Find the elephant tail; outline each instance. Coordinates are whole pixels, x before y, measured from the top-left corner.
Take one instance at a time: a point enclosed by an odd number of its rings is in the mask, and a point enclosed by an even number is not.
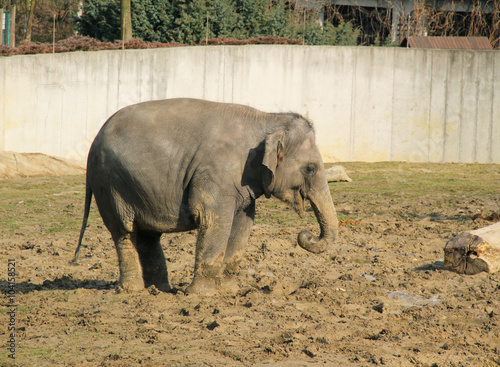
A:
[[[78,243],[73,260],[70,262],[73,264],[77,264],[78,262],[79,255],[84,234],[86,228],[91,206],[92,197],[93,193],[91,188],[89,184],[87,183],[86,187],[85,202],[83,221],[78,242]]]

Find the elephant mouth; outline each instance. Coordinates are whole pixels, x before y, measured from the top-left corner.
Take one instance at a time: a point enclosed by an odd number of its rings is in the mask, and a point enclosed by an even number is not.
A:
[[[305,202],[308,197],[301,188],[295,188],[280,194],[275,194],[275,196],[287,204],[290,205],[299,216],[301,218],[303,218],[305,214]]]
[[[303,192],[300,188],[299,190],[294,190],[293,201],[291,204],[293,208],[299,216],[301,218],[303,218],[305,214],[305,201],[306,197],[304,196]]]

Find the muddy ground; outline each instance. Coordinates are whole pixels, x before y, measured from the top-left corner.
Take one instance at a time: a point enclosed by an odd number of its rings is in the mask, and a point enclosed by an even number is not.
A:
[[[329,184],[341,223],[338,241],[327,254],[312,255],[294,245],[298,230],[308,229],[318,234],[318,227],[311,211],[302,219],[285,205],[273,200],[259,199],[256,221],[242,268],[235,280],[240,290],[210,297],[188,296],[181,291],[190,282],[194,259],[195,232],[164,235],[162,240],[175,293],[161,293],[152,288],[132,295],[117,291],[118,268],[116,254],[110,236],[93,206],[79,265],[69,265],[76,245],[83,210],[84,176],[15,178],[0,180],[0,287],[5,292],[9,289],[8,274],[9,259],[15,260],[15,296],[11,305],[8,294],[2,294],[0,313],[0,365],[37,366],[447,366],[500,366],[500,273],[465,276],[446,271],[443,266],[443,248],[448,240],[459,232],[492,224],[491,214],[500,211],[500,165],[447,165],[384,163],[375,164],[345,163],[345,167],[353,182]],[[15,321],[15,359],[9,358],[10,334],[8,324]]]

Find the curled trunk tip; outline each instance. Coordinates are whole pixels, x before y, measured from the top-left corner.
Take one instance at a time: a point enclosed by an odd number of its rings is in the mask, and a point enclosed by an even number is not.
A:
[[[317,253],[317,254],[325,252],[327,247],[327,241],[321,240],[317,237],[313,235],[310,231],[305,230],[300,232],[297,238],[297,241],[300,247],[311,253]]]

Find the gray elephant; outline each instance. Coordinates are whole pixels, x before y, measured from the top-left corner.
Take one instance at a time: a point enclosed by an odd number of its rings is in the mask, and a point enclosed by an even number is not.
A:
[[[88,156],[84,218],[74,260],[77,261],[88,217],[93,193],[104,223],[112,235],[117,250],[120,272],[119,285],[127,290],[137,290],[153,285],[164,291],[171,291],[165,259],[160,242],[161,234],[198,229],[195,258],[194,277],[186,292],[199,293],[212,293],[224,277],[236,272],[249,237],[255,214],[255,200],[264,194],[268,198],[272,196],[291,204],[300,215],[304,212],[304,200],[309,199],[321,229],[319,238],[304,230],[298,236],[298,244],[309,252],[320,253],[332,245],[337,235],[338,220],[325,176],[323,163],[315,142],[314,130],[311,123],[299,115],[291,113],[265,113],[246,106],[191,99],[170,99],[140,103],[124,108],[116,113],[105,123],[93,142]]]

